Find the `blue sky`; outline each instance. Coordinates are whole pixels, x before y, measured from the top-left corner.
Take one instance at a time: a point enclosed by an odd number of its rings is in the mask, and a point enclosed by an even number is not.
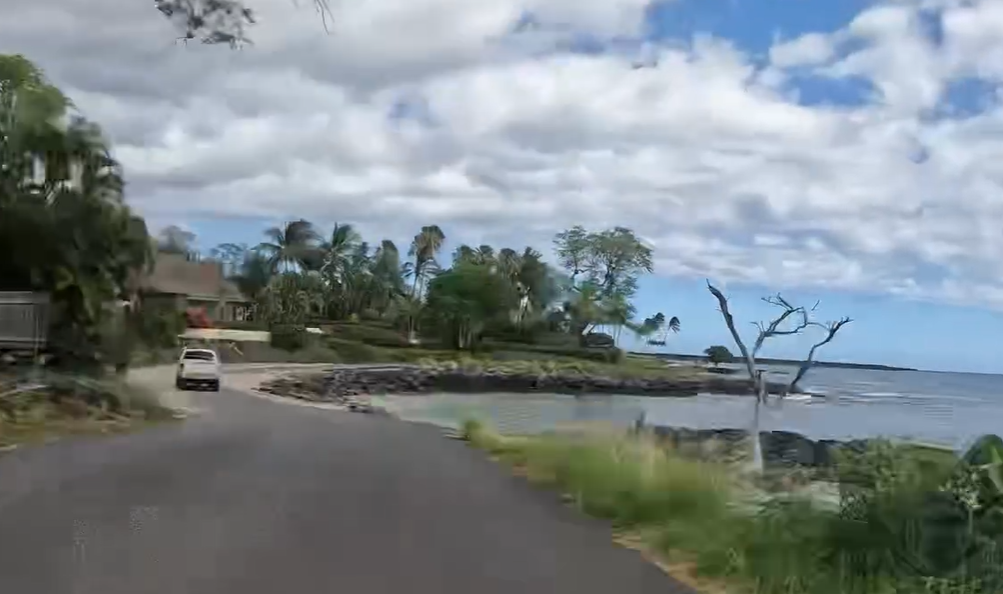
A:
[[[855,0],[822,3],[803,0],[679,0],[651,5],[640,33],[610,37],[586,32],[554,51],[596,57],[647,42],[664,49],[695,47],[701,39],[725,40],[735,48],[746,74],[725,56],[693,50],[688,59],[707,67],[708,78],[729,70],[747,78],[734,87],[753,86],[765,112],[741,114],[767,123],[761,138],[781,138],[782,124],[768,120],[775,116],[833,134],[832,152],[815,157],[794,130],[795,148],[762,166],[779,168],[769,185],[727,184],[734,171],[719,168],[720,185],[695,198],[673,196],[654,211],[641,199],[635,204],[615,187],[598,185],[600,199],[576,202],[572,210],[588,220],[563,219],[541,232],[539,215],[518,219],[515,206],[499,209],[488,199],[466,201],[459,215],[431,199],[441,189],[423,191],[421,200],[408,198],[408,190],[394,189],[391,203],[357,189],[327,199],[313,178],[306,196],[288,190],[289,204],[276,194],[287,190],[275,181],[289,175],[287,164],[265,184],[272,201],[245,210],[232,206],[253,198],[224,191],[228,211],[210,218],[199,214],[156,218],[163,224],[178,222],[195,231],[203,250],[223,241],[257,244],[265,227],[284,219],[307,217],[326,230],[336,221],[359,223],[372,243],[386,235],[402,246],[422,224],[439,223],[451,239],[444,250],[444,260],[460,241],[521,246],[529,243],[546,252],[550,233],[580,221],[590,228],[623,224],[648,237],[662,227],[659,274],[643,279],[635,302],[640,318],[659,311],[682,318],[682,333],[671,337],[668,352],[698,353],[711,344],[733,345],[702,276],[721,278],[744,334],[754,339],[753,320],[768,320],[774,311],[759,299],[780,289],[788,300],[809,305],[819,300],[819,319],[854,318],[820,354],[821,359],[972,372],[1003,372],[995,346],[1003,332],[1002,293],[992,240],[999,183],[968,164],[979,162],[972,140],[985,136],[976,120],[999,109],[999,79],[973,77],[974,65],[946,75],[938,52],[952,50],[951,64],[966,64],[958,49],[967,47],[955,31],[948,39],[939,13],[914,9],[913,28],[897,26],[893,13],[872,10],[880,3]],[[450,95],[465,88],[446,76],[392,88],[388,96],[406,96],[418,111],[396,100],[381,106],[395,133],[428,134],[420,151],[444,162],[450,158],[446,138],[465,150],[456,157],[467,167],[466,157],[488,159],[466,128],[480,125],[493,142],[537,143],[537,151],[521,161],[513,156],[496,170],[484,165],[482,178],[495,180],[485,197],[513,201],[521,174],[533,159],[549,159],[565,147],[567,129],[531,134],[557,118],[552,110],[539,119],[518,119],[516,102],[491,110],[487,100],[505,86],[487,86],[489,68],[472,65],[455,70],[476,73],[483,106],[471,95]],[[771,57],[771,49],[817,32],[836,48],[828,58],[782,66]],[[812,337],[778,338],[763,350],[767,356],[798,357],[806,352]],[[701,176],[737,154],[711,150],[695,167],[681,172]],[[775,67],[784,71],[779,88],[750,79]],[[728,267],[760,265],[763,271],[747,278],[728,278]],[[847,168],[825,169],[859,155],[845,146],[859,138],[862,161]],[[173,190],[179,202],[197,196],[203,208],[213,193],[192,194],[187,187]],[[904,57],[928,78],[910,78],[904,68],[890,68]],[[972,170],[972,194],[958,187],[957,171]],[[800,278],[822,268],[845,275],[837,283],[821,276]],[[529,186],[529,202],[548,199],[549,188]],[[707,131],[706,144],[747,136]],[[868,168],[874,138],[891,139]],[[601,126],[575,137],[596,144]],[[484,113],[509,119],[490,130]],[[573,172],[580,173],[584,157],[571,151]],[[710,120],[730,121],[735,114],[710,111]],[[681,161],[700,148],[682,147],[675,159]],[[662,94],[686,91],[668,82]],[[268,209],[275,217],[241,216]],[[687,201],[697,210],[670,210]],[[363,188],[375,178],[371,175],[351,187]],[[916,294],[916,300],[892,296],[892,292]],[[769,142],[744,151],[770,151]],[[521,86],[514,100],[534,92]],[[355,151],[352,166],[369,155]],[[697,103],[719,98],[697,93]],[[533,180],[559,179],[549,171]],[[920,96],[941,84],[931,99]],[[819,206],[820,187],[829,201]],[[956,1],[951,10],[964,10],[967,5]],[[857,213],[844,207],[860,202]],[[527,60],[547,60],[539,52]],[[733,258],[718,267],[718,257]],[[729,105],[747,105],[734,97]]]

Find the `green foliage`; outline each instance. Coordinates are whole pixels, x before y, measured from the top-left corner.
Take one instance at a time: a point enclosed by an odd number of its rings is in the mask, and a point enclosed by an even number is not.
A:
[[[452,268],[437,275],[430,283],[426,300],[426,327],[437,334],[446,344],[459,349],[469,349],[476,346],[488,321],[507,315],[518,306],[518,295],[510,283],[491,266],[461,262]]]
[[[287,324],[304,326],[306,322],[322,305],[320,294],[322,287],[319,278],[306,274],[289,273],[276,276],[263,291],[257,305],[256,312],[259,318],[271,326]]]
[[[631,437],[610,433],[559,434],[530,437],[502,437],[479,422],[465,423],[461,434],[473,444],[520,468],[530,480],[554,486],[566,493],[584,512],[611,520],[619,527],[637,530],[648,544],[673,559],[687,561],[701,577],[723,579],[727,591],[772,594],[996,593],[1003,587],[1002,533],[988,512],[999,493],[981,480],[990,469],[973,461],[995,460],[1000,438],[985,437],[961,460],[945,452],[919,446],[878,443],[863,451],[846,453],[839,461],[840,505],[835,509],[792,494],[750,504],[745,485],[728,467],[683,459],[642,436]],[[971,487],[979,485],[989,489],[974,496]]]
[[[136,330],[139,340],[145,345],[156,349],[174,347],[177,343],[177,338],[185,329],[185,323],[183,314],[172,307],[155,306],[151,307],[144,306],[141,311],[133,314],[136,322]]]
[[[631,230],[623,227],[600,231],[587,231],[583,226],[576,226],[557,235],[554,243],[561,265],[569,274],[573,283],[580,280],[595,285],[603,298],[618,295],[629,298],[636,292],[639,274],[653,272],[652,249],[641,242]]]
[[[355,341],[334,338],[330,338],[326,340],[327,347],[338,356],[339,360],[345,363],[386,363],[399,361],[394,352],[384,349]]]
[[[276,348],[288,351],[295,351],[304,348],[308,343],[308,335],[303,325],[291,323],[289,324],[277,324],[272,326],[271,331],[271,345]]]
[[[299,350],[311,344],[312,340],[311,335],[307,333],[306,328],[300,324],[278,324],[272,327],[272,346],[290,351]]]
[[[716,366],[725,363],[730,363],[734,360],[734,356],[726,346],[719,345],[715,345],[705,349],[704,354],[707,355],[709,361]]]
[[[408,348],[412,346],[402,333],[394,329],[367,323],[341,322],[324,326],[324,330],[330,333],[333,337],[349,341],[355,341],[378,347],[397,348]]]
[[[42,72],[22,56],[0,56],[0,253],[18,255],[0,259],[0,290],[31,290],[49,293],[52,301],[50,345],[60,363],[81,368],[99,368],[103,350],[115,350],[119,345],[101,345],[112,309],[106,306],[129,295],[133,280],[152,262],[151,245],[145,223],[123,203],[120,169],[96,125],[66,112],[70,102],[59,90],[47,82]],[[42,175],[35,174],[35,163],[42,163]]]

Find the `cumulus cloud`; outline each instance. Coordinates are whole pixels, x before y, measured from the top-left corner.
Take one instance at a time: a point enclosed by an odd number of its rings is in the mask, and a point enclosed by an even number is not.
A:
[[[251,0],[261,19],[251,32],[255,45],[240,51],[173,43],[176,34],[150,5],[118,0],[5,0],[0,21],[0,52],[22,52],[39,63],[112,138],[130,180],[130,201],[154,222],[252,216],[357,222],[369,234],[405,239],[421,224],[439,223],[455,241],[531,244],[546,250],[554,232],[573,224],[630,226],[655,245],[658,273],[787,287],[820,287],[1003,308],[1003,192],[1003,109],[992,92],[973,116],[944,115],[953,84],[975,80],[992,90],[1003,81],[1003,5],[991,0],[886,1],[865,9],[843,28],[776,40],[765,62],[728,40],[695,31],[691,37],[657,43],[643,42],[648,0],[606,0],[586,4],[569,0],[443,0],[332,2],[334,20],[329,34],[306,2],[298,8],[287,0]],[[862,100],[844,104],[799,101],[797,88],[809,79],[858,82],[866,89]],[[614,40],[615,52],[574,52],[576,39]]]

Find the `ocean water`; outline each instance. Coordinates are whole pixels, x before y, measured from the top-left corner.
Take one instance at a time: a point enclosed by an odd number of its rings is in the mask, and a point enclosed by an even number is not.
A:
[[[963,449],[977,437],[987,433],[1003,434],[1003,376],[974,374],[817,368],[810,371],[801,385],[805,391],[825,396],[772,402],[761,410],[761,430],[786,430],[799,432],[813,438],[840,439],[878,437],[906,439]],[[456,427],[464,418],[477,417],[490,422],[503,432],[516,433],[536,432],[564,424],[598,422],[629,426],[643,413],[647,423],[696,428],[748,428],[751,424],[755,401],[750,397],[707,394],[686,398],[661,398],[626,396],[574,396],[539,394],[499,394],[471,395],[441,394],[424,397],[389,397],[385,403],[403,418]],[[776,368],[770,374],[781,378],[786,370]]]

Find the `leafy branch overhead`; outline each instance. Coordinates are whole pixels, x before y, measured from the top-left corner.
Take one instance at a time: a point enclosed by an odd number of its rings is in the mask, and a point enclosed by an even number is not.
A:
[[[234,48],[252,43],[247,34],[247,28],[257,23],[256,13],[241,0],[154,0],[155,5],[161,14],[173,22],[182,32],[181,41],[195,40],[207,44],[226,44]],[[312,0],[315,8],[320,15],[325,28],[329,30],[329,20],[334,16],[327,0]]]

